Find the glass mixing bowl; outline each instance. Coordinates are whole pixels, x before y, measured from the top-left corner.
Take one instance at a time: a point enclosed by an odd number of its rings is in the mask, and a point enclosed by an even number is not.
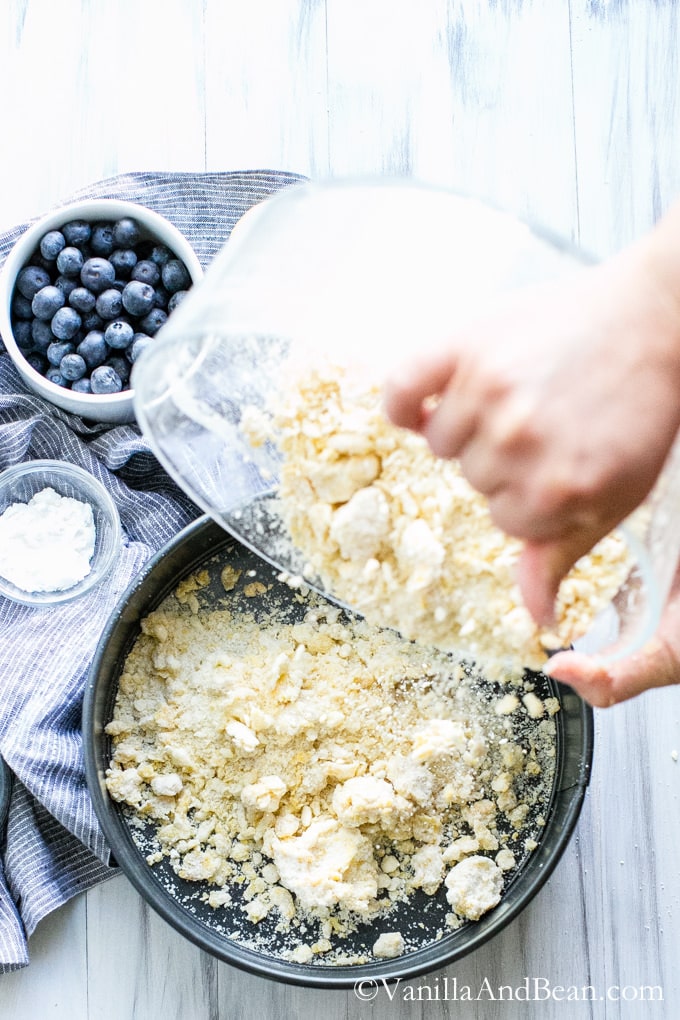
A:
[[[332,357],[359,368],[359,377],[374,381],[400,357],[412,353],[419,337],[435,344],[512,289],[558,278],[579,269],[588,259],[573,247],[475,199],[405,181],[343,182],[294,186],[248,213],[205,275],[134,368],[135,413],[159,460],[195,502],[231,533],[266,560],[320,590],[324,588],[290,540],[276,503],[282,453],[271,439],[254,446],[241,420],[245,408],[268,417],[274,395],[282,392],[298,369]],[[626,582],[578,647],[613,658],[639,647],[654,632],[675,571],[680,543],[672,512],[680,494],[676,449],[647,505],[643,526],[622,527],[635,561]]]

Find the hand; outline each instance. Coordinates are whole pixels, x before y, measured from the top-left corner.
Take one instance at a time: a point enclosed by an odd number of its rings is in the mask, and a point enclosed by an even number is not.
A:
[[[600,265],[579,270],[566,280],[511,295],[497,311],[452,337],[444,351],[435,351],[393,373],[385,387],[385,409],[394,423],[421,432],[437,456],[459,457],[463,473],[474,487],[487,496],[493,520],[502,530],[526,540],[518,578],[527,607],[540,625],[550,624],[558,584],[574,562],[630,513],[649,494],[680,425],[680,307],[659,282],[643,249],[633,248]]]
[[[549,675],[570,685],[589,703],[598,707],[607,707],[637,695],[648,689],[680,683],[680,568],[675,577],[671,592],[656,634],[642,649],[628,657],[608,664],[597,657],[571,652],[561,652],[550,659],[544,671]]]

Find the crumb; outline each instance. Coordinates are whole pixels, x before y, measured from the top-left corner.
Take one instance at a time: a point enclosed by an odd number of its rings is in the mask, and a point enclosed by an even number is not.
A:
[[[522,696],[522,702],[531,718],[538,719],[544,715],[545,711],[544,703],[532,692],[529,692]]]
[[[515,866],[516,862],[514,854],[508,849],[501,849],[495,857],[495,864],[503,871],[511,870]]]
[[[306,964],[310,963],[313,957],[313,952],[311,946],[301,944],[294,949],[291,954],[291,959],[295,962],[301,964]]]
[[[403,937],[400,932],[384,932],[378,938],[373,946],[373,955],[380,958],[392,958],[403,954],[405,947],[405,943]]]
[[[447,899],[457,915],[472,920],[477,920],[500,902],[503,880],[501,869],[488,857],[473,855],[454,865],[445,879],[445,884],[448,890]]]
[[[510,693],[502,697],[495,705],[495,712],[499,715],[508,715],[516,710],[520,703],[519,698],[515,695]]]
[[[223,587],[226,592],[232,591],[236,586],[242,572],[238,570],[228,563],[221,571],[220,579]]]

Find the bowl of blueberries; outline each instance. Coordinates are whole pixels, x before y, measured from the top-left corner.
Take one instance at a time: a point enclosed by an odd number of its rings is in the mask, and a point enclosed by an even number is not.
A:
[[[29,227],[14,245],[0,273],[0,332],[5,347],[25,383],[43,398],[67,411],[95,421],[117,424],[134,420],[130,374],[134,362],[153,339],[191,287],[203,276],[196,254],[183,234],[165,218],[142,205],[117,199],[90,199],[62,206]]]

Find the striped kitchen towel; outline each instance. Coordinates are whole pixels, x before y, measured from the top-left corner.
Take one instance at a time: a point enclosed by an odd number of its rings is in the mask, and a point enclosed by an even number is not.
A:
[[[110,581],[79,599],[47,611],[20,606],[0,597],[0,753],[6,764],[0,777],[0,810],[9,787],[8,810],[2,812],[0,879],[0,972],[18,969],[29,962],[27,940],[43,917],[75,895],[115,872],[108,864],[109,853],[91,804],[84,778],[80,716],[86,674],[102,629],[121,594],[148,558],[200,512],[164,473],[135,425],[113,426],[94,424],[55,408],[28,390],[0,345],[0,470],[29,459],[50,458],[68,461],[86,469],[106,485],[119,509],[123,530],[123,550]],[[141,203],[164,215],[187,236],[204,267],[210,262],[245,210],[282,188],[304,180],[298,175],[269,171],[246,171],[230,173],[133,173],[104,180],[69,197],[68,202],[90,197],[115,197]],[[0,235],[1,264],[27,223]]]

